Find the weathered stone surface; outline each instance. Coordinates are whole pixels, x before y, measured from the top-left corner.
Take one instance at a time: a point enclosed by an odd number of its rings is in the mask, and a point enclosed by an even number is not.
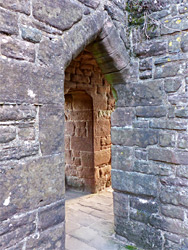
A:
[[[135,149],[135,157],[140,160],[147,160],[147,151],[141,150],[137,149],[139,150]]]
[[[40,233],[39,236],[40,237],[30,237],[27,241],[27,243],[26,248],[29,250],[38,249],[36,250],[51,249],[49,248],[54,249],[60,250],[65,248],[65,224],[63,223],[55,227],[53,227],[53,228]]]
[[[188,152],[177,151],[173,150],[164,149],[156,148],[150,148],[149,151],[148,156],[150,160],[152,160],[164,162],[175,164],[179,164],[188,165]]]
[[[114,146],[113,144],[112,149],[112,168],[115,169],[120,170],[124,170],[128,171],[131,170],[132,162],[132,150],[130,148],[126,147]]]
[[[154,120],[152,121],[151,121],[149,126],[152,128],[159,129],[175,130],[181,131],[182,129],[182,131],[187,129],[187,126],[185,122],[181,122],[172,120],[166,120],[168,121],[162,120]]]
[[[30,65],[32,64],[26,62],[18,63],[12,61],[11,64],[6,61],[8,60],[0,60],[0,73],[2,77],[0,79],[0,102],[27,103],[63,103],[63,95],[64,93],[63,88],[63,84],[64,76],[63,72],[59,70],[55,67],[51,68],[46,68],[38,66]]]
[[[118,8],[116,4],[115,4],[113,0],[112,2],[106,2],[106,4],[104,6],[105,10],[107,11],[109,15],[112,19],[113,20],[117,22],[121,22],[119,23],[124,24],[125,22],[125,16],[123,10],[122,12],[122,8]],[[122,39],[125,41],[124,39],[125,39],[123,35],[122,36],[123,30],[122,28],[122,31],[119,32]],[[121,30],[121,26],[119,27],[118,28],[119,24],[117,27],[118,30]]]
[[[91,50],[95,57],[101,69],[104,74],[110,74],[112,72],[123,70],[123,69],[128,67],[129,63],[129,56],[126,50],[123,49],[123,42],[118,42],[119,38],[119,36],[117,30],[113,27],[110,33],[102,40],[98,42],[93,43],[91,49]],[[110,78],[106,75],[107,79]]]
[[[176,75],[180,74],[180,64],[172,63],[168,63],[166,64],[165,64],[161,66],[159,66],[155,68],[154,77],[156,79],[168,77],[178,76]]]
[[[31,140],[35,140],[35,137],[36,135],[34,126],[29,124],[20,124],[19,126],[18,135],[21,140],[27,140],[25,141]]]
[[[145,57],[149,57],[157,55],[157,56],[163,54],[167,51],[167,43],[162,41],[148,41],[144,43],[139,43],[139,45],[135,46],[134,49],[134,53],[138,56]]]
[[[0,150],[0,161],[15,160],[19,160],[26,157],[37,155],[39,152],[39,144],[37,143],[23,143],[23,144],[15,146],[10,146],[4,147],[4,148]]]
[[[1,122],[10,121],[21,121],[34,120],[36,116],[36,109],[34,106],[30,105],[17,105],[19,106],[13,105],[15,106],[7,105],[3,105],[5,106],[0,106],[0,120]]]
[[[188,38],[187,34],[184,34],[181,39],[181,48],[183,52],[187,52],[188,50],[188,44],[187,46],[188,42]]]
[[[148,147],[146,146],[157,144],[158,140],[158,132],[154,131],[151,131],[147,129],[136,129],[116,128],[112,128],[112,133],[111,131],[112,137],[112,143],[118,145],[131,146]]]
[[[168,93],[172,93],[177,91],[180,87],[182,83],[181,79],[165,79],[164,84],[165,91]]]
[[[159,137],[159,145],[163,147],[175,147],[175,134],[165,133],[161,133]]]
[[[6,1],[0,0],[0,6],[5,8],[10,9],[14,11],[18,11],[26,14],[30,14],[30,1],[28,0],[18,0],[16,1],[12,0],[8,0]]]
[[[187,199],[188,195],[188,191],[186,187],[166,186],[164,187],[163,185],[160,195],[160,199],[162,203],[167,204],[178,205],[182,205],[186,207],[188,207],[188,203]]]
[[[184,149],[188,148],[188,138],[187,134],[180,134],[179,136],[178,134],[177,144],[178,148],[180,148]]]
[[[64,173],[63,166],[64,164],[62,155],[55,155],[57,156],[52,156],[29,160],[24,163],[20,164],[12,163],[9,168],[6,164],[1,164],[0,180],[0,187],[1,185],[0,193],[1,197],[0,206],[0,218],[7,219],[13,214],[20,212],[27,211],[55,202],[64,198]]]
[[[188,108],[179,108],[181,109],[176,109],[175,112],[175,116],[179,118],[188,118]]]
[[[17,244],[12,247],[11,247],[6,250],[19,250],[23,248],[24,246],[24,242],[23,241]]]
[[[157,213],[159,211],[159,207],[157,202],[155,201],[153,201],[145,199],[133,197],[131,197],[130,200],[130,205],[131,207],[140,211],[143,211],[150,214],[155,213]]]
[[[95,9],[99,6],[100,2],[97,0],[79,0],[79,1],[87,6],[92,8]]]
[[[148,162],[146,161],[135,161],[133,167],[132,166],[132,171],[148,174],[158,175],[160,170],[159,166],[158,166],[154,164],[148,164]]]
[[[180,42],[176,39],[179,37],[176,36],[174,37],[170,37],[168,44],[168,49],[169,53],[177,53],[181,51],[180,46]]]
[[[34,233],[36,229],[35,218],[36,220],[36,215],[35,213],[31,213],[31,214],[24,215],[20,217],[19,216],[3,222],[0,226],[0,249],[8,249],[6,248],[11,247],[15,246],[16,243],[22,240],[26,237]],[[7,238],[7,234],[8,232],[8,236]]]
[[[65,220],[65,202],[63,199],[62,201],[58,201],[58,202],[52,205],[46,207],[39,210],[38,219],[39,219],[38,226],[39,231],[43,231],[53,226],[55,226],[61,223]]]
[[[130,241],[133,242],[138,245],[144,249],[153,249],[158,250],[162,248],[162,238],[161,233],[160,231],[153,228],[142,223],[137,222],[133,221],[127,221],[127,220],[120,217],[116,217],[115,220],[115,231],[120,235],[124,237]]]
[[[18,34],[18,16],[17,18],[16,14],[12,13],[12,12],[1,9],[0,10],[0,32],[7,34],[13,35],[14,34]]]
[[[188,179],[188,166],[181,166],[177,168],[177,176],[182,177]]]
[[[138,173],[121,171],[122,170],[112,170],[112,187],[116,190],[131,193],[135,194],[151,196],[156,197],[157,193],[157,186],[158,184],[157,179],[155,176]]]
[[[15,63],[8,63],[7,60],[1,60],[0,63],[0,76],[1,74],[0,83],[0,98],[1,102],[15,102],[22,96],[22,103],[26,98],[27,100],[27,104],[31,99],[35,101],[37,99],[33,98],[29,98],[27,91],[32,89],[31,88],[31,81],[30,83],[31,71],[27,64],[19,65]],[[34,88],[32,88],[33,92]],[[25,97],[23,97],[24,94]]]
[[[116,126],[120,127],[129,126],[131,125],[134,118],[134,111],[132,109],[128,108],[127,109],[123,108],[118,108],[112,113],[111,118],[111,126]]]
[[[165,35],[166,34],[171,34],[182,30],[186,30],[187,28],[187,21],[185,16],[181,17],[176,17],[178,16],[174,17],[169,19],[167,19],[166,23],[164,20],[165,24],[166,25],[162,25],[161,28],[161,34]]]
[[[145,106],[143,107],[137,107],[136,110],[136,116],[141,117],[147,117],[147,118],[151,117],[155,117],[157,118],[166,116],[167,112],[166,108],[163,106],[157,106],[159,107],[151,106]]]
[[[141,71],[150,70],[152,69],[152,58],[148,58],[140,60],[139,66],[139,70]]]
[[[175,94],[169,96],[169,101],[172,105],[176,105],[179,106],[179,105],[183,107],[185,106],[186,103],[187,105],[187,99],[188,101],[187,97],[187,95],[188,97],[187,92],[183,93]]]
[[[148,81],[143,83],[133,84],[128,84],[124,85],[122,84],[114,85],[115,90],[116,88],[118,98],[117,105],[118,106],[126,106],[130,107],[135,106],[157,106],[162,104],[163,97],[162,82],[159,80],[155,81]]]
[[[16,137],[16,131],[14,127],[0,127],[0,143],[6,143],[11,141],[15,139]]]
[[[55,63],[59,63],[59,66],[63,66],[62,65],[65,61],[67,56],[64,50],[64,47],[63,42],[61,38],[57,39],[53,39],[45,38],[47,39],[43,39],[39,46],[38,57],[39,60],[46,65],[54,65]]]
[[[182,179],[177,177],[162,177],[161,176],[160,181],[164,186],[177,186],[184,187],[188,187],[188,183],[186,179]]]
[[[160,217],[159,215],[153,215],[150,219],[150,223],[151,225],[156,227],[157,228],[170,232],[175,234],[179,234],[180,231],[183,236],[187,236],[188,235],[187,230],[187,225],[186,225],[180,220],[176,220],[169,218]]]
[[[21,35],[23,39],[29,41],[29,42],[38,43],[41,41],[42,37],[42,32],[39,30],[30,26],[26,26],[22,25],[20,29],[21,29]]]
[[[143,80],[152,78],[152,71],[144,71],[139,74],[140,79],[144,79]]]
[[[72,25],[82,19],[82,8],[77,4],[71,0],[71,1],[66,0],[60,1],[61,0],[56,0],[52,3],[50,0],[46,1],[42,1],[38,2],[39,1],[35,0],[33,2],[33,14],[35,18],[39,20],[47,23],[61,30],[66,30],[72,27]]]
[[[166,216],[169,217],[176,219],[179,219],[183,221],[184,219],[184,213],[183,209],[178,207],[169,205],[167,206],[162,205],[161,208],[161,213]]]
[[[179,203],[179,191],[177,187],[171,187],[165,188],[167,187],[162,187],[162,189],[160,193],[160,199],[162,203],[167,204],[178,205]]]
[[[148,224],[149,220],[149,218],[150,214],[143,211],[139,211],[135,209],[132,209],[131,207],[130,212],[130,218],[132,221],[136,221],[141,222],[147,224]]]
[[[40,143],[41,151],[43,155],[49,155],[57,153],[61,153],[65,150],[63,149],[64,145],[64,136],[62,132],[64,128],[64,112],[61,105],[45,105],[40,108],[39,133],[39,139]]]
[[[1,54],[7,57],[14,58],[20,60],[26,60],[30,62],[34,62],[35,60],[35,49],[33,44],[19,40],[8,37],[9,38],[3,38],[1,44]]]
[[[35,88],[36,90],[36,98],[38,93],[38,102],[43,104],[52,103],[56,104],[57,103],[63,103],[64,94],[64,90],[63,86],[64,76],[63,72],[58,69],[56,72],[55,68],[50,68],[46,70],[45,71],[43,67],[37,67],[37,70],[36,68],[32,69],[32,73],[31,78],[33,89],[34,95],[35,93]]]
[[[118,216],[120,216],[124,218],[128,218],[128,204],[129,202],[128,195],[123,194],[116,192],[113,193],[114,207],[114,214]]]
[[[136,128],[149,128],[149,121],[134,121],[133,123],[133,127]]]

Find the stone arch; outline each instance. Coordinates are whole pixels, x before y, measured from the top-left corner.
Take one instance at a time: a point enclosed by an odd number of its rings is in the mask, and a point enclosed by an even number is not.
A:
[[[94,57],[98,65],[106,79],[109,84],[111,84],[114,97],[117,98],[117,95],[113,84],[119,84],[125,81],[125,76],[129,69],[129,56],[124,44],[119,35],[111,19],[102,12],[98,12],[91,17],[89,17],[82,21],[81,24],[77,25],[64,35],[63,39],[65,39],[66,43],[66,50],[68,47],[71,52],[64,62],[67,69],[71,61],[75,58],[86,48]],[[91,189],[95,192],[98,190],[94,187]],[[67,94],[67,91],[64,93]]]
[[[106,78],[108,82],[113,84],[125,82],[126,73],[128,70],[130,61],[128,52],[125,48],[125,45],[120,37],[118,32],[111,19],[107,16],[105,12],[98,12],[93,15],[93,16],[86,18],[81,22],[77,25],[73,26],[71,30],[64,34],[63,39],[64,44],[65,42],[65,52],[68,52],[66,57],[64,61],[65,68],[68,66],[72,59],[79,55],[79,54],[85,47],[89,45],[89,49],[93,54],[98,64]]]

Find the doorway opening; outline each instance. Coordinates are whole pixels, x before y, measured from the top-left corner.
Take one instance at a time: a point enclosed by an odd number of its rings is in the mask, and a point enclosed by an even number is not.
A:
[[[95,193],[111,186],[111,125],[110,116],[114,109],[115,103],[110,86],[105,79],[93,56],[90,51],[86,48],[77,58],[73,60],[66,70],[65,75],[65,164],[65,170],[66,184],[67,188],[72,188],[78,190]]]

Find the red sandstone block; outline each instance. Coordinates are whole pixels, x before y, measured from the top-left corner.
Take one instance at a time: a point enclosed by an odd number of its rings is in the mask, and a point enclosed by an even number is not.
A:
[[[84,69],[84,75],[87,76],[91,76],[92,72],[90,70]]]
[[[71,74],[67,72],[65,72],[65,79],[66,81],[70,81],[71,79]]]
[[[92,140],[88,140],[88,138],[72,137],[71,140],[71,148],[72,150],[83,151],[92,151],[93,149],[93,147]]]
[[[70,66],[66,68],[66,73],[75,74],[75,69],[76,71],[75,67],[72,66],[72,63]]]
[[[64,138],[65,142],[65,150],[70,150],[70,137],[69,136],[65,136]]]
[[[108,91],[110,90],[107,86],[97,86],[97,93],[103,95],[105,95],[110,92]]]
[[[89,71],[93,71],[93,65],[85,64],[84,64],[80,66],[80,69],[89,70]]]
[[[75,136],[80,137],[86,137],[87,135],[87,129],[86,122],[75,122]]]
[[[107,163],[106,164],[110,162],[111,160],[111,150],[109,149],[104,149],[106,150],[95,151],[94,154],[94,158],[95,166],[99,166],[99,165],[103,164]]]
[[[83,152],[79,153],[81,154],[81,165],[84,167],[92,167],[94,164],[94,156],[93,152]]]
[[[68,135],[73,136],[75,132],[75,124],[72,122],[67,122],[66,120],[65,125],[65,135]]]
[[[75,165],[76,166],[80,166],[81,164],[81,159],[77,157],[75,158],[74,158],[73,162]]]
[[[74,95],[73,96],[73,110],[92,110],[92,100],[90,96],[85,94],[79,93]]]
[[[86,111],[88,112],[84,111],[72,111],[71,113],[71,117],[74,117],[74,121],[92,121],[92,111],[90,110]]]
[[[99,151],[101,148],[101,143],[100,145],[101,141],[101,137],[99,136],[95,136],[94,139],[94,149],[95,151]]]
[[[80,151],[72,150],[72,157],[80,157]]]
[[[107,110],[107,99],[106,95],[98,95],[100,94],[96,95],[93,99],[93,109],[98,111],[101,110]]]
[[[65,154],[66,164],[72,164],[73,163],[71,154],[71,150],[65,150]]]
[[[95,132],[96,136],[101,136],[106,137],[104,136],[109,136],[111,132],[111,127],[110,120],[108,119],[101,119],[98,121],[97,122],[95,126]]]
[[[88,84],[90,83],[90,78],[86,76],[78,75],[72,75],[72,81],[75,82],[83,83]]]
[[[83,74],[83,72],[80,68],[76,68],[76,75],[81,75],[84,76],[82,75],[86,76]]]

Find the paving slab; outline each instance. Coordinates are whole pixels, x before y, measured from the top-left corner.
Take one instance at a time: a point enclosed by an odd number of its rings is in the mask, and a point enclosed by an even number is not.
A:
[[[113,204],[113,197],[112,189],[110,188],[98,194],[91,194],[83,193],[71,190],[67,191],[66,196],[66,250],[120,250],[127,249],[125,244],[121,241],[115,237],[114,227]]]

